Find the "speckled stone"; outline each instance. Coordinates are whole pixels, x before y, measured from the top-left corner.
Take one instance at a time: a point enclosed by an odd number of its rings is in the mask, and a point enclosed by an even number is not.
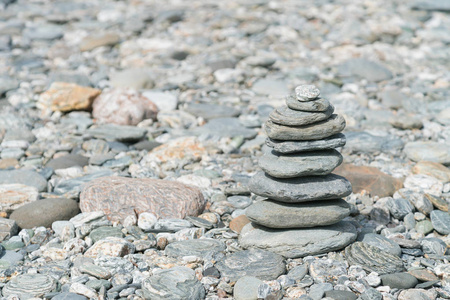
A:
[[[286,97],[286,104],[290,109],[294,110],[312,112],[317,112],[324,111],[328,110],[331,105],[329,101],[325,99],[319,98],[321,99],[316,99],[313,101],[306,101],[308,102],[300,101],[298,100],[295,95],[290,95]]]
[[[345,255],[347,259],[351,265],[359,265],[363,267],[366,271],[371,272],[376,272],[379,274],[386,274],[405,271],[402,260],[397,256],[391,254],[376,247],[363,242],[357,242],[345,248]]]
[[[218,240],[210,239],[195,239],[189,240],[177,241],[169,244],[165,249],[165,255],[175,257],[192,256],[203,257],[209,253],[215,253],[225,251],[226,247],[224,243]]]
[[[320,91],[316,86],[312,85],[300,85],[302,86],[297,86],[295,89],[295,93],[299,101],[311,101],[317,99],[320,95]]]

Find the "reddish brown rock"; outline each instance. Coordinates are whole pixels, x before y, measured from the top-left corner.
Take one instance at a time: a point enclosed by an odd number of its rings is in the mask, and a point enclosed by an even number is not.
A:
[[[178,182],[165,180],[142,178],[129,178],[112,176],[95,179],[84,185],[83,189],[80,195],[80,208],[82,212],[103,211],[111,221],[122,221],[126,216],[148,212],[155,214],[159,218],[183,218],[188,215],[191,216],[196,216],[202,212],[205,205],[205,201],[200,190],[196,188]]]
[[[52,111],[58,111],[67,112],[77,110],[90,110],[94,100],[101,92],[100,90],[71,83],[59,82],[54,82],[47,91],[41,94],[36,107],[40,108],[45,115]]]
[[[403,181],[386,174],[377,169],[377,168],[365,166],[358,166],[351,164],[344,164],[335,169],[334,173],[344,177],[351,182],[354,194],[365,190],[371,194],[369,195],[383,197],[392,196],[395,192],[403,186]]]
[[[449,182],[450,180],[450,169],[440,163],[428,161],[419,161],[412,169],[413,173],[416,174],[421,174],[431,176],[435,178],[444,183]]]
[[[128,89],[114,89],[103,93],[93,102],[93,116],[99,123],[111,123],[121,125],[136,125],[144,119],[156,119],[158,109],[156,105],[150,100],[134,90]]]
[[[237,233],[240,233],[242,229],[246,224],[250,223],[250,220],[245,216],[247,215],[240,215],[232,220],[229,225],[230,229]]]

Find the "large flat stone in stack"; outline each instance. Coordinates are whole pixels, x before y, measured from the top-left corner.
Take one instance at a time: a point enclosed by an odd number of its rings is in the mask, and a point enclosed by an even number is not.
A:
[[[333,149],[313,152],[308,152],[289,154],[281,154],[269,148],[263,156],[259,160],[259,165],[263,171],[272,176],[278,178],[291,178],[303,176],[322,175],[330,174],[334,169],[342,163],[343,159],[341,154],[337,151]]]
[[[274,140],[270,138],[266,138],[266,145],[276,151],[280,153],[286,154],[302,152],[308,151],[312,151],[330,149],[342,147],[346,144],[346,139],[344,134],[340,133],[318,140],[292,141]]]
[[[252,192],[260,196],[261,196],[287,203],[294,203],[321,200],[325,200],[341,198],[351,195],[352,189],[350,182],[342,176],[331,174],[323,176],[313,176],[284,179],[275,178],[263,172],[259,172],[251,178],[249,182],[249,187]]]

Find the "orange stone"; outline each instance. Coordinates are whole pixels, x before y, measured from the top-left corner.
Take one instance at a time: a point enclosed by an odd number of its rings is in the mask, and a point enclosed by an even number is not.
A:
[[[240,233],[243,227],[251,221],[244,215],[240,215],[232,220],[229,225],[230,229],[237,233]]]
[[[398,190],[403,187],[403,180],[391,176],[382,172],[377,168],[365,166],[358,166],[351,164],[344,164],[335,169],[334,173],[344,177],[351,182],[354,193],[359,193],[365,190],[370,193],[371,196],[375,196],[384,197],[391,196]]]
[[[57,82],[53,82],[49,89],[40,95],[37,105],[38,108],[42,110],[44,114],[48,114],[52,111],[56,111],[67,112],[77,110],[90,110],[94,100],[101,92],[101,90],[93,88],[81,86],[73,83]]]

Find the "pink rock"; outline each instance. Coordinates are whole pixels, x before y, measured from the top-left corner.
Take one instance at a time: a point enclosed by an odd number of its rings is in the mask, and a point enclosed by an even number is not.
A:
[[[197,188],[173,181],[144,178],[129,178],[112,176],[95,179],[84,185],[83,189],[80,195],[80,208],[82,212],[103,211],[110,220],[115,221],[123,221],[125,217],[146,212],[150,212],[154,214],[159,218],[183,218],[186,216],[196,216],[202,212],[206,204],[201,191]]]
[[[102,93],[100,96],[96,98],[93,104],[93,116],[99,123],[111,123],[121,125],[136,125],[144,119],[151,119],[155,120],[158,112],[157,106],[150,100],[134,90],[128,89],[115,89]]]

